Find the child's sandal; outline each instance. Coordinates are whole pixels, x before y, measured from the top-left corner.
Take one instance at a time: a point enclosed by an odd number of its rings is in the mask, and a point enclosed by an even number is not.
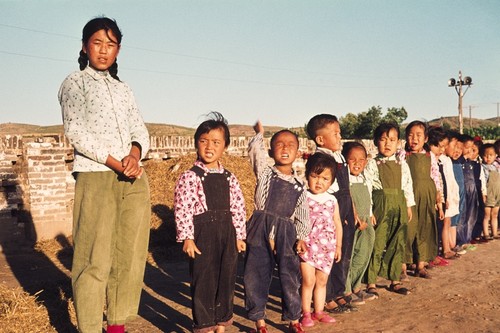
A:
[[[377,300],[379,297],[379,295],[377,291],[377,288],[373,287],[370,287],[366,289],[366,293],[376,296],[375,297]]]
[[[395,284],[391,284],[389,288],[389,290],[398,294],[402,295],[406,295],[410,294],[410,292],[407,288],[403,287],[401,283],[397,283]]]

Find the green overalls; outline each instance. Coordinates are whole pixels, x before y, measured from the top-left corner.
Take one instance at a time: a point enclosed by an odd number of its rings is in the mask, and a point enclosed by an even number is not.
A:
[[[399,281],[404,257],[408,218],[407,213],[406,201],[401,183],[402,172],[401,165],[395,161],[381,161],[377,163],[380,179],[383,189],[373,191],[373,212],[377,221],[375,242],[372,256],[368,270],[368,284],[375,284],[378,276],[383,277],[392,281]]]

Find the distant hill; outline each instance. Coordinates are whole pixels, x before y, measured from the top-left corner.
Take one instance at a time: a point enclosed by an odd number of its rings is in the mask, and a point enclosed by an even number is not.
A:
[[[481,119],[464,117],[463,120],[463,124],[464,128],[470,128],[470,127],[474,128],[486,126],[497,126],[498,124],[496,118],[485,119]],[[458,129],[458,116],[452,116],[450,117],[443,117],[434,119],[429,121],[429,125],[441,126],[453,129]]]
[[[39,135],[62,134],[64,129],[62,125],[41,126],[28,124],[12,123],[0,123],[0,136],[11,135]],[[147,123],[146,124],[151,136],[165,136],[169,135],[190,136],[194,135],[195,128],[186,127],[169,124]],[[434,119],[428,122],[432,125],[439,125],[453,129],[458,129],[458,116],[444,117]],[[229,126],[232,136],[252,136],[254,132],[252,125],[241,125],[235,124]],[[472,127],[493,126],[498,126],[497,118],[483,119],[471,118]],[[265,126],[266,134],[270,134],[285,128],[278,126]],[[304,128],[301,127],[288,128],[302,137],[305,136]],[[464,118],[464,128],[468,128],[470,123],[469,118]]]
[[[0,123],[0,136],[11,135],[42,135],[63,134],[63,125],[41,126],[37,125],[14,123]],[[151,136],[166,136],[170,135],[187,136],[192,136],[195,132],[195,128],[186,127],[169,124],[145,123]],[[249,125],[230,125],[229,127],[232,136],[252,136],[254,133],[253,126]],[[265,127],[266,133],[273,133],[284,128],[285,127],[273,126]],[[300,135],[304,135],[304,131],[303,128],[298,127],[290,129]]]

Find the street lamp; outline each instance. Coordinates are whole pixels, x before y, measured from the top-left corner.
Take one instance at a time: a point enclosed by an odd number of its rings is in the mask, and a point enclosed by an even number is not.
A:
[[[459,71],[458,81],[453,78],[449,79],[448,84],[449,87],[455,87],[455,89],[459,97],[458,107],[459,129],[460,133],[463,134],[463,120],[462,99],[463,97],[471,85],[472,85],[472,81],[471,77],[467,76],[462,81],[462,73],[463,72]],[[467,85],[467,87],[464,92],[462,88],[462,87]]]

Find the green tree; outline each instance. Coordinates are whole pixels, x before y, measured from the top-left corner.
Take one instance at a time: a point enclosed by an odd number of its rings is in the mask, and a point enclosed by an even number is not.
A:
[[[408,114],[404,107],[398,108],[392,107],[387,109],[387,114],[383,117],[382,121],[387,122],[394,122],[398,124],[399,125],[401,125],[403,121],[405,121],[408,116]]]
[[[353,113],[349,113],[344,116],[345,117],[340,117],[339,122],[341,130],[342,136],[344,138],[355,138],[355,132],[359,124],[357,115]]]
[[[360,113],[358,116],[358,125],[354,133],[355,138],[372,138],[374,129],[378,126],[382,119],[382,108],[379,106],[372,106],[368,111]]]

